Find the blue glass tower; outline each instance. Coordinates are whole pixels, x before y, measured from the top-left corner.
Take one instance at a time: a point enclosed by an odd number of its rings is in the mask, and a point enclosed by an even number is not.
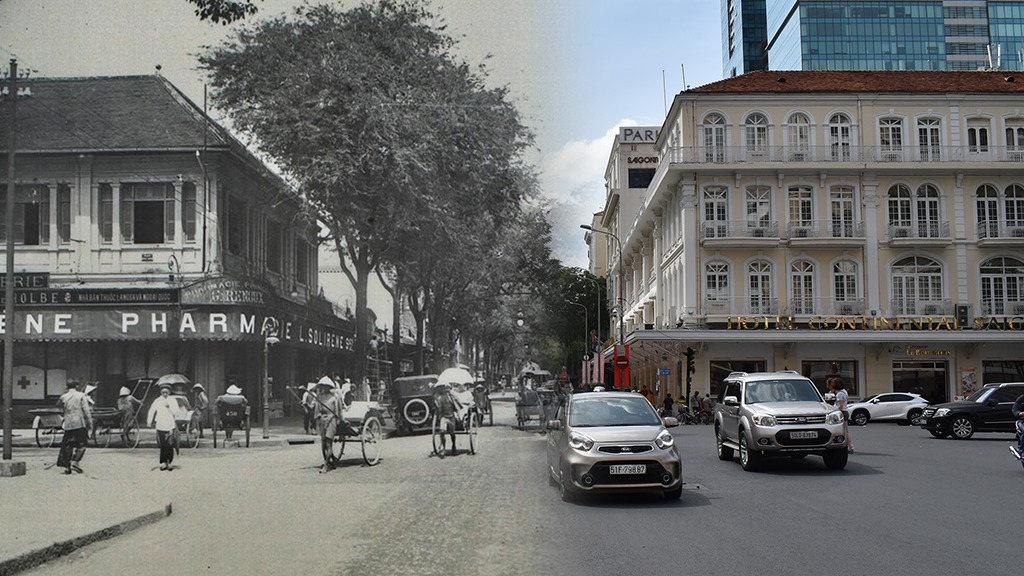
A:
[[[723,44],[723,69],[727,77],[767,68],[767,33],[765,0],[722,0]]]
[[[767,65],[759,69],[786,70],[971,70],[988,68],[996,64],[1003,69],[1024,69],[1021,61],[1024,48],[1024,0],[764,0]],[[730,43],[746,48],[745,38],[732,39],[725,34],[724,73],[730,76],[733,64],[728,53]],[[723,20],[727,32],[729,25],[726,5],[741,0],[723,0]],[[748,34],[748,26],[737,28],[738,34]],[[758,30],[750,29],[751,38],[760,38]],[[744,16],[743,22],[755,21]]]

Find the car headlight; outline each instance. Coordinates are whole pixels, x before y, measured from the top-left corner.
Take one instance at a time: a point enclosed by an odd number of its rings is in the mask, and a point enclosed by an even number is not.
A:
[[[834,411],[827,414],[826,419],[826,424],[834,425],[835,424],[840,424],[844,421],[843,415],[841,411]]]
[[[940,408],[935,412],[934,416],[937,417],[942,417],[947,415],[950,411],[950,409],[946,408]]]
[[[569,435],[568,443],[569,441],[569,446],[578,451],[583,452],[587,452],[593,447],[594,441],[588,437],[578,433],[574,432]]]
[[[656,445],[660,448],[664,449],[671,448],[674,444],[674,438],[672,434],[667,430],[662,430],[656,437],[654,441]]]
[[[777,421],[775,416],[766,414],[755,414],[752,418],[754,424],[761,426],[773,426],[777,425]]]

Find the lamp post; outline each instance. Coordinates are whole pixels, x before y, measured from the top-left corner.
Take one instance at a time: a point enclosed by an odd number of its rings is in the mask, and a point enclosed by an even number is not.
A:
[[[597,318],[596,333],[600,344],[601,340],[600,338],[601,318],[601,291],[599,282],[594,278],[583,276],[587,280],[594,283],[596,288],[597,301],[596,305],[597,309]],[[599,385],[602,381],[603,375],[603,369],[597,371],[598,381]]]
[[[263,439],[269,438],[270,401],[271,387],[271,379],[269,375],[269,355],[270,347],[278,343],[279,339],[276,336],[270,335],[265,337],[264,346],[264,375],[263,406]]]
[[[622,245],[617,235],[607,231],[597,229],[592,226],[583,224],[579,228],[609,236],[614,239],[618,247],[618,297],[620,310],[619,321],[619,344],[625,344],[624,331],[623,310],[625,301],[624,298],[624,272],[622,256]]]
[[[624,332],[624,309],[625,305],[624,282],[624,274],[622,250],[621,240],[616,235],[607,231],[597,229],[590,225],[581,224],[579,228],[609,236],[615,240],[618,248],[618,286],[617,290],[618,294],[619,320],[619,345],[624,347],[625,343]],[[622,389],[626,388],[624,380],[620,385]],[[619,359],[616,353],[616,361]]]
[[[588,361],[587,353],[588,349],[587,344],[589,336],[588,321],[588,310],[585,305],[565,300],[565,302],[572,305],[581,307],[583,309],[585,330],[584,329],[583,352],[583,362],[585,365]]]

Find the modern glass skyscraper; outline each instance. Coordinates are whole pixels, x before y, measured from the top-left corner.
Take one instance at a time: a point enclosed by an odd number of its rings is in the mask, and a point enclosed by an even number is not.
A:
[[[766,59],[762,59],[761,69],[784,70],[971,70],[988,68],[992,64],[1004,69],[1024,69],[1020,55],[1024,47],[1024,0],[764,0],[764,30]],[[747,3],[743,0],[722,0],[725,33],[723,43],[724,74],[728,76],[758,68],[745,67],[742,72],[730,58],[731,46],[743,47],[743,59],[748,60],[746,35],[759,42],[762,32],[747,24],[757,19],[746,14]],[[730,5],[741,2],[744,9],[740,13],[744,26],[730,26]],[[727,35],[734,30],[736,37]]]
[[[724,43],[723,50],[723,68],[727,76],[733,76],[767,68],[767,32],[765,0],[722,0],[723,34]]]

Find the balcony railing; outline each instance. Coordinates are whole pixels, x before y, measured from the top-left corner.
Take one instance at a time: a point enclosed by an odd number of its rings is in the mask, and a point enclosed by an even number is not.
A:
[[[1018,316],[1024,316],[1024,301],[1012,301],[1000,299],[999,300],[989,299],[982,299],[980,303],[980,308],[979,313],[983,316],[1001,316],[1005,315]]]
[[[824,316],[866,316],[870,314],[866,301],[862,298],[838,300],[833,298],[790,298],[780,307],[778,298],[758,297],[729,297],[705,299],[702,304],[701,315],[706,316]],[[948,299],[931,299],[917,302],[891,301],[889,310],[882,311],[883,316],[954,316],[955,305]],[[1024,315],[1024,301],[1006,302],[1001,301],[997,303],[989,302],[981,302],[981,314]]]
[[[731,316],[742,315],[778,315],[780,311],[777,298],[753,296],[739,297],[705,300],[703,306],[703,315],[727,315]]]
[[[863,221],[855,221],[830,220],[814,220],[791,222],[786,225],[787,237],[791,239],[808,238],[814,239],[859,238],[865,238],[865,225]]]
[[[978,240],[1001,238],[1024,238],[1024,225],[1019,224],[1011,225],[1004,222],[996,221],[982,221],[978,223]]]
[[[950,226],[948,221],[942,221],[940,222],[921,222],[907,225],[903,224],[891,224],[887,225],[886,240],[915,239],[926,239],[930,238],[941,239],[950,239]]]
[[[893,300],[890,304],[890,312],[892,315],[907,316],[913,316],[917,315],[926,316],[952,316],[954,313],[954,304],[949,300],[924,300],[913,302],[898,300]]]
[[[728,221],[706,221],[701,224],[701,235],[703,239],[720,238],[757,238],[780,239],[778,221],[762,221],[730,220]]]
[[[769,162],[773,163],[842,162],[864,163],[869,162],[1003,162],[1024,163],[1024,147],[932,146],[906,146],[898,148],[879,146],[830,145],[801,147],[779,146],[756,148],[741,146],[711,146],[677,147],[667,149],[664,156],[671,163],[723,164]]]

